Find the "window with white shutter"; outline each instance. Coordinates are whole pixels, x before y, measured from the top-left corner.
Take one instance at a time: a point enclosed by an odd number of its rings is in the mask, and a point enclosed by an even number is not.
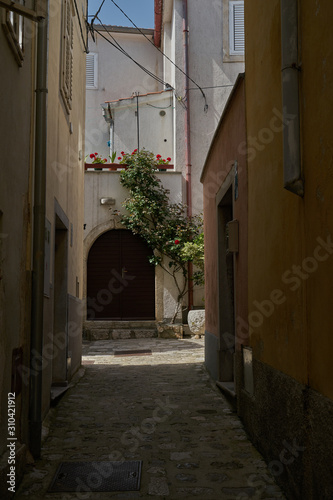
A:
[[[229,49],[230,55],[244,55],[245,40],[244,33],[244,0],[229,0]]]
[[[86,54],[86,88],[89,89],[97,89],[98,87],[98,82],[97,78],[98,72],[98,68],[97,64],[98,60],[98,55],[97,53],[93,53],[89,52],[91,53]]]
[[[73,15],[71,1],[73,0],[63,0],[62,9],[62,35],[61,58],[61,88],[60,88],[67,112],[68,114],[72,108],[72,98],[73,60]]]

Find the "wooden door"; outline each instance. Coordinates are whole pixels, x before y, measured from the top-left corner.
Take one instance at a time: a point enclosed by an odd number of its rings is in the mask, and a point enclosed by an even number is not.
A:
[[[87,266],[87,320],[148,320],[155,319],[155,271],[154,266],[150,264],[148,259],[152,252],[142,239],[128,230],[110,230],[98,238],[90,249]]]

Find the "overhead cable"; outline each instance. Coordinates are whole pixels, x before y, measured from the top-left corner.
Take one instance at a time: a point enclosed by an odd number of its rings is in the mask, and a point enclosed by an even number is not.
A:
[[[165,107],[156,106],[151,104],[147,103],[147,106],[153,107],[154,108],[163,110],[166,109],[170,108],[172,106],[171,104]]]
[[[77,2],[78,1],[74,0],[75,9],[77,14],[81,36],[83,43],[85,51],[86,53],[90,52],[88,50],[88,46],[87,42],[84,38],[82,26],[80,17],[78,9]]]
[[[227,84],[223,85],[212,86],[204,87],[201,88],[205,89],[212,89],[217,88],[232,87],[235,85],[233,84]],[[190,88],[187,90],[199,90],[196,88]]]
[[[108,34],[109,36],[113,41],[113,42],[105,36],[103,35],[101,31],[98,31],[99,35],[103,38],[114,47],[131,60],[139,67],[144,71],[150,76],[160,83],[171,89],[175,90],[174,88],[159,77],[146,68],[133,58],[117,41],[107,29],[103,24],[99,18],[97,17],[101,25]]]
[[[183,98],[178,95],[175,88],[153,73],[137,61],[124,49],[112,35],[111,33],[98,17],[99,16],[95,16],[101,25],[108,34],[113,41],[113,42],[105,36],[103,35],[101,31],[98,31],[99,35],[133,62],[148,75],[166,87],[174,91],[176,97],[178,101],[184,108],[185,106]]]
[[[147,37],[145,33],[133,22],[130,18],[119,6],[114,0],[110,0],[123,14],[131,23],[149,42],[170,62],[185,76],[200,90],[205,100],[205,110],[207,110],[208,106],[205,94],[200,86],[188,75],[173,61],[158,47],[157,47],[151,39]],[[106,0],[103,0],[103,4],[104,2]]]
[[[99,8],[96,13],[93,17],[93,20],[92,18],[90,25],[91,23],[91,27],[93,27],[94,20],[99,17],[98,16],[98,15],[102,8],[105,2],[105,0],[103,0]]]

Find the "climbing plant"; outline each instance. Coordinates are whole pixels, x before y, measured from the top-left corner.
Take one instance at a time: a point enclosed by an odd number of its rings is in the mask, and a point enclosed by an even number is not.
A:
[[[178,293],[176,305],[172,320],[173,324],[181,308],[184,297],[188,290],[188,286],[203,283],[203,254],[204,250],[202,217],[198,216],[190,217],[186,216],[187,206],[181,203],[171,203],[169,197],[170,192],[163,187],[156,174],[171,159],[161,160],[161,157],[143,149],[134,151],[130,154],[122,152],[121,164],[126,164],[127,168],[123,170],[120,175],[121,184],[129,190],[129,197],[124,201],[123,205],[127,212],[122,218],[123,225],[134,233],[142,237],[153,251],[153,255],[150,260],[151,264],[160,266],[173,278]],[[192,275],[188,276],[188,264],[191,260],[199,269]]]

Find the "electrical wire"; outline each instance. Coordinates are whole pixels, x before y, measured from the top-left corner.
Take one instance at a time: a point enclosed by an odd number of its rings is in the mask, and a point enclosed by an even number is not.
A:
[[[162,110],[170,108],[172,105],[170,104],[169,106],[163,107],[155,106],[151,104],[147,103],[146,105],[152,107],[156,109],[162,109]]]
[[[151,72],[146,68],[138,62],[131,56],[121,46],[107,29],[102,23],[100,19],[97,16],[97,18],[105,30],[113,41],[113,42],[110,40],[99,31],[98,30],[99,35],[103,38],[109,43],[132,61],[150,76],[160,83],[174,90],[174,88],[159,77]]]
[[[78,9],[77,2],[78,1],[74,0],[75,9],[77,14],[81,36],[83,43],[86,54],[87,53],[89,52],[88,47],[87,41],[84,39],[82,26],[80,17]]]
[[[147,74],[154,79],[166,87],[173,90],[175,94],[177,101],[185,108],[184,99],[177,94],[176,89],[159,77],[146,68],[137,61],[122,47],[112,35],[111,33],[98,17],[98,14],[93,17],[96,18],[112,40],[113,42],[105,36],[103,35],[101,31],[98,31],[98,34],[115,48],[128,58]]]
[[[131,23],[149,42],[170,62],[185,76],[200,90],[205,100],[205,111],[207,111],[208,107],[208,106],[205,94],[200,86],[188,75],[173,61],[158,47],[157,47],[151,39],[147,37],[145,33],[133,22],[130,18],[119,6],[114,0],[110,0],[123,14]],[[106,0],[103,0],[103,4],[104,2]]]
[[[210,89],[219,88],[232,87],[235,85],[233,84],[227,84],[223,85],[213,86],[206,87],[202,87],[202,89]],[[187,90],[199,90],[196,88],[190,88]]]
[[[92,20],[90,24],[91,24],[91,27],[93,27],[94,20],[99,17],[98,16],[98,15],[102,8],[105,2],[105,0],[103,0],[98,10],[95,15],[94,15]]]

